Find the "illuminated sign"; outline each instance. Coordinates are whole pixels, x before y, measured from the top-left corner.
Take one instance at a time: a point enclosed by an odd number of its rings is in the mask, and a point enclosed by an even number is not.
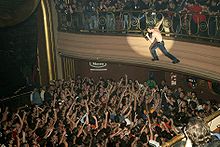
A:
[[[104,68],[107,66],[107,63],[103,62],[89,62],[89,66],[91,67],[90,70],[93,71],[105,71],[108,69]]]

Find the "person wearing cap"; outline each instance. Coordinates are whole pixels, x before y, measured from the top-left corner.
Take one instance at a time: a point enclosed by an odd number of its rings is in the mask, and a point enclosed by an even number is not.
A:
[[[156,27],[152,26],[149,26],[147,30],[148,32],[145,37],[147,37],[149,41],[150,41],[152,45],[150,47],[150,51],[153,57],[152,61],[157,61],[159,60],[158,56],[156,52],[157,47],[158,48],[162,51],[164,55],[171,59],[173,64],[179,63],[181,61],[174,56],[168,52],[164,45],[164,42],[161,34],[159,30],[160,25],[161,25],[164,18],[164,16],[159,23],[157,23]],[[152,33],[152,35],[150,38],[149,33]]]

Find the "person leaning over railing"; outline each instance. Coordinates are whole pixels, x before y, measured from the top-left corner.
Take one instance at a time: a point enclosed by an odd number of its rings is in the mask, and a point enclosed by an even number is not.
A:
[[[43,102],[39,92],[39,89],[38,88],[34,88],[34,89],[30,96],[30,101],[32,105],[39,105],[39,106],[43,104]]]
[[[86,29],[91,31],[92,30],[97,30],[98,28],[97,13],[98,8],[96,4],[92,1],[90,0],[90,2],[89,0],[85,6],[84,12],[85,18],[85,27]]]
[[[207,7],[205,6],[200,5],[197,1],[191,1],[193,2],[189,2],[186,7],[187,12],[192,14],[191,27],[192,27],[190,31],[191,31],[192,34],[198,33],[200,31],[200,27],[199,27],[201,22],[206,22],[207,19],[205,15],[203,14],[202,13],[206,11],[207,11]]]
[[[69,22],[69,26],[68,24],[69,30],[73,31],[71,30],[76,30],[77,27],[76,24],[77,26],[76,21],[77,16],[76,9],[77,5],[76,7],[76,3],[74,0],[72,3],[68,4],[68,8],[66,9],[68,9],[68,13],[67,18],[69,19],[67,19]]]
[[[155,4],[155,9],[153,10],[158,11],[162,11],[168,8],[168,2],[167,2],[160,0],[158,1],[156,1]]]
[[[219,147],[220,145],[220,138],[216,135],[218,134],[212,135],[210,129],[206,123],[200,118],[198,118],[194,117],[196,118],[191,118],[188,123],[184,129],[184,132],[187,139],[185,147],[192,147],[196,146],[201,147]],[[219,133],[218,135],[220,135]]]
[[[68,31],[72,29],[73,27],[74,29],[74,24],[73,26],[74,22],[73,17],[72,18],[74,11],[73,12],[73,8],[74,10],[73,5],[69,4],[67,4],[65,10],[66,23],[65,27],[66,25],[66,28]]]
[[[61,30],[66,29],[66,17],[65,13],[66,7],[66,3],[62,0],[54,0],[55,2],[57,12],[58,18],[58,30]]]
[[[209,0],[207,4],[208,8],[209,14],[219,14],[220,10],[220,1],[214,0]]]
[[[76,5],[76,26],[77,30],[79,30],[84,29],[85,23],[85,19],[83,11],[84,8],[83,7],[82,2],[77,2]]]

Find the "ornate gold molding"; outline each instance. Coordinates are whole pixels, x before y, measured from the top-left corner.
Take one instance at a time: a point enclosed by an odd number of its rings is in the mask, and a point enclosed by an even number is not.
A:
[[[56,62],[55,57],[54,44],[54,40],[53,33],[54,33],[52,25],[52,16],[50,11],[51,11],[49,2],[47,1],[49,0],[41,0],[41,5],[43,14],[44,30],[45,36],[46,50],[48,66],[49,80],[51,80],[56,79],[57,75],[56,74]]]

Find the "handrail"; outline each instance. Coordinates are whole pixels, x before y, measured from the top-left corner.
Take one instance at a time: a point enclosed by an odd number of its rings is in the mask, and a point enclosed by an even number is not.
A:
[[[16,109],[22,107],[26,105],[31,105],[30,98],[31,91],[27,92],[21,94],[15,95],[11,97],[3,98],[5,99],[0,99],[0,106],[3,107],[7,107],[12,111],[16,111]]]
[[[13,96],[0,99],[0,102],[6,101],[7,100],[14,99],[14,98],[22,96],[27,94],[31,94],[32,91],[28,91],[30,92],[21,93],[23,94],[15,95]]]
[[[162,145],[162,147],[169,147],[176,143],[186,137],[185,136],[182,132],[181,134],[178,135],[174,137],[174,138],[167,142]],[[220,111],[217,111],[213,113],[205,118],[204,119],[205,122],[208,123],[217,117],[220,116]]]
[[[186,36],[189,37],[201,39],[208,40],[220,41],[220,14],[211,15],[204,13],[199,14],[193,13],[187,13],[185,12],[177,13],[169,11],[157,12],[149,10],[143,10],[141,11],[100,11],[93,17],[89,18],[82,12],[76,12],[72,14],[65,13],[61,11],[57,11],[58,17],[58,30],[66,32],[92,32],[115,33],[113,32],[120,33],[137,33],[141,34],[146,33],[146,28],[150,25],[155,25],[160,18],[164,16],[165,18],[160,29],[165,36],[184,37]]]
[[[214,113],[210,115],[205,118],[204,119],[205,122],[208,123],[214,119],[218,116],[220,115],[220,111],[218,111],[214,112]]]

